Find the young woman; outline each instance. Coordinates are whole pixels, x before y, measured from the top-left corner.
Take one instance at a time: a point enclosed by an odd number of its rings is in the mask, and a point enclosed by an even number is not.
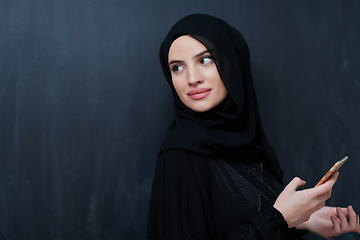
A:
[[[346,209],[324,207],[326,201],[330,196],[339,173],[334,174],[331,179],[319,187],[297,191],[305,182],[298,178],[294,178],[281,193],[282,172],[276,157],[267,140],[261,123],[250,68],[250,58],[247,44],[239,32],[220,19],[202,14],[195,14],[183,18],[174,25],[161,45],[160,54],[161,66],[174,96],[176,113],[175,119],[169,127],[161,148],[154,177],[150,203],[147,238],[152,239],[299,239],[309,230],[325,237],[333,236],[352,231],[360,232],[359,218],[350,206]]]

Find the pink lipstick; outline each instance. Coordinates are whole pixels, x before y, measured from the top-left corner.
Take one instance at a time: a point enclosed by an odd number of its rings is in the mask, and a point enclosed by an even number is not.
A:
[[[196,100],[202,99],[206,97],[210,94],[212,89],[210,88],[198,88],[200,89],[196,89],[192,90],[186,94],[191,98],[191,99]]]

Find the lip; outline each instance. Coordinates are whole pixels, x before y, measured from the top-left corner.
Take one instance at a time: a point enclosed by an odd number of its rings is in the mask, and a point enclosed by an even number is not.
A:
[[[192,90],[186,94],[191,98],[191,99],[196,100],[202,99],[206,97],[210,94],[212,89],[210,88],[198,88],[200,89],[196,89]]]

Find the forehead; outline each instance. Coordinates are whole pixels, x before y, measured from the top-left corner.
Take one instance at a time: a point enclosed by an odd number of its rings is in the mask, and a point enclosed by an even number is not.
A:
[[[201,42],[200,42],[194,38],[188,35],[184,35],[174,40],[170,47],[168,55],[169,62],[170,61],[175,59],[180,60],[184,60],[188,58],[191,58],[197,54],[207,49],[206,48]]]

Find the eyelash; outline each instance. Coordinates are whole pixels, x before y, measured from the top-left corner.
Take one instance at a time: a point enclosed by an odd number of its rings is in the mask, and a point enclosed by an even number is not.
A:
[[[209,60],[213,61],[213,59],[211,55],[207,55],[209,56],[203,56],[200,60],[199,62],[201,62],[205,59],[211,59]],[[204,63],[202,64],[207,64],[205,63]]]
[[[174,65],[171,67],[171,71],[175,73],[176,73],[180,70],[176,70],[176,68],[180,67],[184,67],[180,65]]]
[[[213,59],[211,55],[206,55],[208,56],[204,56],[200,58],[199,63],[202,64],[209,64],[207,63],[202,62],[205,60],[203,59],[208,59],[212,60],[208,63],[210,63],[214,60]],[[177,70],[178,67],[183,67],[185,66],[175,64],[175,65],[172,66],[171,69],[172,72],[176,73],[182,70]]]

